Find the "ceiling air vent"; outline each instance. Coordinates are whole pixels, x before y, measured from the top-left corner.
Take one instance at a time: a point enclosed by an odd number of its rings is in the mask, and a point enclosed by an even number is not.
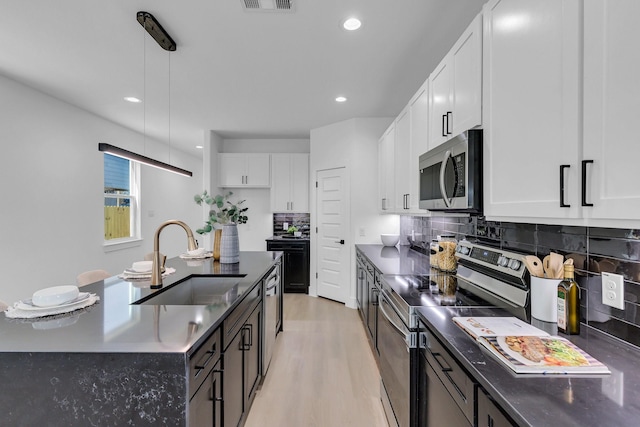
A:
[[[279,11],[284,12],[292,12],[294,8],[294,0],[241,0],[243,7],[246,11],[264,11],[275,12]]]

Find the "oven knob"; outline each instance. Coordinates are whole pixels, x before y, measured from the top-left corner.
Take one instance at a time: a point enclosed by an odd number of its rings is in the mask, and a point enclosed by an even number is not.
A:
[[[513,270],[519,270],[521,265],[521,261],[515,259],[511,259],[509,262],[508,267],[512,269]]]
[[[497,264],[502,267],[507,267],[510,259],[504,256],[500,256],[498,259]]]
[[[460,252],[465,255],[468,255],[470,251],[470,249],[468,247],[464,246],[460,246]]]

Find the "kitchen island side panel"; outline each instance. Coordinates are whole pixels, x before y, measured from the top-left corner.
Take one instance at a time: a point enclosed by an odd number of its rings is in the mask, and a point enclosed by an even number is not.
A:
[[[83,426],[162,425],[185,426],[188,400],[185,355],[177,353],[160,354],[148,353],[107,354],[95,353],[6,353],[0,353],[0,383],[3,387],[0,402],[1,424],[15,426]]]

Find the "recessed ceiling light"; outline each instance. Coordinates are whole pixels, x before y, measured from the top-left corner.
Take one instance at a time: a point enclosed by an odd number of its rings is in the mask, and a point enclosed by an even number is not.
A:
[[[124,97],[124,100],[133,103],[140,103],[142,102],[139,98],[133,97],[131,97],[127,96],[129,97]]]
[[[339,96],[335,98],[335,101],[341,103],[346,102],[347,100],[347,98],[343,96]]]
[[[197,150],[198,149],[202,149],[204,147],[201,145],[196,145]]]
[[[362,25],[360,20],[352,17],[343,22],[343,28],[349,31],[353,31],[359,29]]]

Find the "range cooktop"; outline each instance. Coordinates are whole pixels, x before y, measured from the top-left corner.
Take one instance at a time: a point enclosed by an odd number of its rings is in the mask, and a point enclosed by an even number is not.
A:
[[[433,307],[480,308],[503,308],[525,321],[529,318],[528,310],[529,294],[528,273],[522,261],[524,255],[470,243],[466,241],[460,241],[456,250],[456,256],[458,260],[458,268],[456,273],[445,273],[432,269],[428,275],[384,275],[381,285],[386,296],[391,299],[402,314],[408,324],[412,324],[411,315],[416,307]]]

